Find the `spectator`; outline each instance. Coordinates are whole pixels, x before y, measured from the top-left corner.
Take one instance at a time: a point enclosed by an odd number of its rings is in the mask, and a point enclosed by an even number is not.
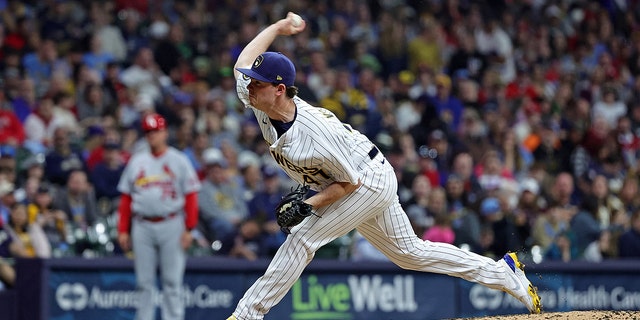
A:
[[[131,61],[135,58],[135,55],[139,50],[141,48],[150,46],[150,40],[148,36],[143,35],[140,31],[141,25],[143,22],[143,17],[138,11],[128,9],[121,11],[123,20],[120,25],[122,37],[125,44],[125,56],[116,55],[118,61],[126,62]]]
[[[341,69],[336,73],[336,81],[333,92],[328,96],[320,101],[321,104],[334,113],[341,120],[350,124],[356,129],[363,129],[360,131],[365,132],[364,127],[366,124],[369,107],[369,103],[365,93],[355,86],[351,74],[349,70]]]
[[[435,78],[436,88],[436,94],[430,97],[430,103],[435,106],[439,117],[447,126],[447,132],[458,132],[462,118],[463,106],[461,100],[452,94],[452,80],[447,74],[437,74]]]
[[[0,292],[6,288],[11,288],[15,286],[16,271],[11,263],[7,259],[18,257],[26,257],[27,253],[23,246],[20,246],[15,238],[2,226],[0,226]]]
[[[494,195],[499,192],[505,192],[513,194],[517,192],[517,185],[512,172],[504,166],[504,164],[499,154],[496,150],[487,150],[484,155],[481,164],[477,167],[478,175],[478,182],[482,188],[482,190],[485,194]]]
[[[472,158],[479,159],[484,152],[491,147],[491,142],[488,137],[489,129],[480,116],[479,112],[469,107],[465,107],[463,111],[461,123],[458,134],[458,138],[461,144],[466,147],[466,151]],[[507,153],[505,156],[509,156]]]
[[[34,80],[34,85],[36,96],[42,96],[49,90],[49,86],[52,75],[57,72],[70,73],[70,67],[67,65],[65,60],[59,58],[58,52],[54,40],[50,39],[44,39],[39,45],[34,52],[29,53],[24,56],[22,61],[25,71],[25,75]]]
[[[544,254],[545,259],[555,261],[569,262],[575,259],[578,254],[574,244],[575,238],[575,234],[569,230],[565,230],[556,235],[553,241]]]
[[[63,127],[59,127],[54,130],[53,135],[52,147],[45,157],[45,179],[49,182],[57,186],[62,186],[66,184],[70,173],[74,170],[85,170],[86,165],[83,160],[83,156],[77,151],[73,150],[70,139],[68,129]]]
[[[286,238],[285,234],[281,232],[280,228],[277,223],[275,213],[275,209],[278,204],[286,194],[283,190],[280,178],[280,169],[271,165],[264,165],[259,173],[263,180],[263,186],[262,190],[258,191],[248,204],[250,218],[258,222],[261,227],[264,237],[263,241],[268,254],[271,258]]]
[[[417,175],[413,180],[411,189],[412,197],[407,201],[402,204],[416,234],[422,235],[427,229],[433,225],[434,219],[434,212],[429,211],[432,189],[431,184],[426,176],[422,175]]]
[[[618,238],[623,231],[628,227],[629,219],[623,204],[617,196],[610,192],[607,179],[603,175],[598,175],[593,179],[590,196],[597,200],[596,216],[601,228],[610,231],[610,241],[607,247],[609,249],[604,253],[610,257],[617,257],[617,248]]]
[[[439,23],[432,17],[426,17],[420,21],[418,28],[418,32],[415,38],[411,39],[408,44],[408,51],[407,53],[409,70],[416,74],[420,71],[425,70],[429,70],[435,73],[440,72],[444,64],[443,62],[444,40]]]
[[[23,77],[19,82],[16,94],[11,99],[12,108],[21,123],[25,124],[24,123],[29,115],[36,109],[37,103],[37,97],[35,89],[35,85],[33,79],[27,77]]]
[[[93,170],[97,164],[104,160],[105,146],[109,145],[112,147],[118,146],[118,153],[124,162],[128,161],[132,154],[126,150],[121,146],[122,136],[123,133],[116,127],[114,125],[106,124],[106,126],[103,130],[102,126],[89,126],[87,135],[93,138],[86,140],[84,146],[85,162],[88,170]]]
[[[328,97],[332,93],[335,82],[336,72],[329,67],[326,54],[320,50],[309,52],[309,68],[307,76],[307,86],[313,91],[315,96],[320,100]]]
[[[519,239],[529,247],[530,247],[532,243],[531,232],[536,220],[543,213],[546,208],[545,200],[540,195],[540,186],[537,180],[532,177],[527,177],[520,181],[520,193],[516,207],[514,211],[514,221],[518,230],[517,235],[521,238]]]
[[[607,228],[615,226],[620,226],[625,224],[628,218],[622,202],[620,200],[616,195],[610,192],[608,182],[605,176],[599,175],[593,178],[591,189],[591,196],[596,199],[598,203],[597,218],[602,228]]]
[[[99,40],[105,53],[110,54],[117,61],[121,61],[126,57],[127,45],[120,30],[117,26],[113,25],[111,20],[115,15],[114,13],[108,10],[108,3],[95,2],[91,4],[93,6],[92,10],[93,14],[93,26],[95,31],[95,35]]]
[[[14,111],[10,110],[6,104],[5,106],[5,96],[3,84],[0,84],[0,145],[9,144],[16,147],[22,144],[25,139],[25,132],[22,124],[20,120],[16,115]]]
[[[244,198],[247,203],[251,202],[262,187],[263,177],[262,164],[259,157],[252,151],[240,151],[237,156],[237,161],[238,173],[242,187],[244,190]]]
[[[258,153],[263,144],[262,144],[259,127],[255,121],[256,120],[245,120],[240,124],[241,126],[240,131],[237,139],[240,148],[244,150],[251,151]]]
[[[14,146],[10,145],[0,145],[0,175],[8,182],[14,185],[17,183],[17,172],[18,174],[17,161],[18,151]]]
[[[491,15],[484,23],[482,28],[477,28],[474,35],[477,47],[479,52],[488,56],[490,68],[494,69],[499,72],[501,83],[509,83],[514,79],[516,74],[513,48],[513,44],[510,37],[501,26],[497,18]]]
[[[102,44],[102,40],[96,32],[95,34],[91,35],[89,41],[89,51],[83,55],[82,60],[83,63],[100,74],[102,80],[105,78],[108,64],[114,61],[114,57],[110,52],[106,51]]]
[[[458,30],[456,35],[460,45],[454,52],[448,62],[447,70],[450,77],[452,77],[460,71],[465,71],[472,80],[479,81],[483,79],[484,73],[488,66],[488,61],[487,56],[478,51],[473,35],[464,30]]]
[[[121,69],[120,65],[116,62],[110,62],[106,64],[105,76],[103,81],[104,93],[108,96],[107,100],[119,106],[121,104],[126,103],[128,98],[125,85],[120,81],[119,76]]]
[[[483,218],[483,222],[493,235],[493,240],[486,249],[485,254],[490,254],[497,257],[501,252],[508,252],[522,250],[523,244],[518,238],[513,236],[516,232],[516,227],[512,219],[505,200],[497,197],[488,197],[481,201],[480,212]]]
[[[640,258],[640,211],[637,211],[632,214],[630,225],[631,223],[631,228],[624,233],[618,238],[619,258]]]
[[[28,156],[20,165],[19,178],[18,176],[17,184],[24,187],[26,183],[30,178],[34,178],[38,181],[42,181],[44,178],[44,173],[45,155],[42,153],[36,153]]]
[[[422,236],[423,240],[453,244],[455,240],[455,233],[452,227],[452,223],[451,218],[448,214],[438,214],[434,219],[434,225],[427,229]]]
[[[578,259],[595,262],[601,261],[603,257],[600,251],[600,242],[604,231],[601,227],[597,217],[598,213],[598,201],[593,197],[586,197],[583,201],[580,207],[570,219],[570,229],[573,236],[572,243],[572,247],[576,249],[572,260]]]
[[[551,205],[567,208],[575,210],[578,201],[574,197],[574,180],[572,175],[566,172],[562,172],[557,175],[554,180],[553,185],[549,194],[550,198],[549,199]]]
[[[17,240],[15,245],[22,246],[20,250],[25,252],[24,257],[39,258],[47,258],[51,257],[51,246],[44,232],[39,224],[29,222],[26,205],[19,203],[15,203],[11,208],[10,218],[5,229],[9,232],[10,236]]]
[[[468,198],[468,194],[464,189],[464,181],[456,174],[450,174],[445,185],[447,200],[447,204],[452,226],[455,236],[453,244],[460,247],[467,247],[472,251],[478,253],[480,246],[480,242],[481,224],[477,213],[472,210],[471,203]]]
[[[88,227],[92,227],[98,218],[97,211],[95,194],[93,189],[89,183],[86,173],[81,170],[75,170],[70,172],[67,182],[64,187],[59,189],[56,193],[53,203],[54,207],[65,212],[71,228],[81,230],[86,233]]]
[[[14,184],[10,182],[3,176],[0,180],[0,228],[4,224],[8,223],[10,219],[11,207],[15,202],[13,198]]]
[[[76,102],[73,96],[65,92],[61,92],[54,95],[53,98],[54,107],[53,108],[53,118],[56,118],[57,125],[66,127],[71,129],[74,134],[80,134],[82,128],[78,120],[76,113],[77,111],[76,106]]]
[[[422,145],[417,148],[417,153],[418,157],[416,159],[418,163],[417,173],[424,176],[428,178],[429,183],[433,186],[440,186],[442,177],[438,167],[438,153],[435,148],[431,148],[425,145]],[[415,158],[411,154],[408,159]],[[405,153],[409,153],[409,150],[405,150]],[[445,173],[442,174],[444,177]]]
[[[161,87],[161,81],[165,81],[169,78],[162,74],[155,62],[151,48],[147,47],[143,47],[138,50],[133,64],[129,67],[123,70],[120,76],[120,80],[126,87],[136,91],[140,94],[149,96],[152,101],[156,102],[160,101],[162,96]]]
[[[562,156],[569,153],[569,152],[564,153],[562,149],[559,133],[559,126],[551,120],[544,120],[538,127],[534,129],[539,134],[540,144],[531,152],[535,161],[545,166],[547,172],[554,175],[560,172],[563,168],[561,167],[564,162]]]
[[[52,145],[53,132],[59,125],[58,119],[54,112],[53,97],[45,96],[38,100],[36,109],[26,117],[24,124],[24,128],[26,135],[26,139],[40,144],[47,147]]]
[[[98,82],[91,81],[79,92],[77,104],[77,110],[79,121],[87,127],[93,125],[99,125],[101,117],[114,113],[114,107],[108,99],[110,97],[105,94],[105,89]]]
[[[55,257],[66,255],[73,255],[67,236],[73,237],[73,234],[67,234],[67,226],[69,222],[66,213],[53,207],[53,191],[47,185],[41,185],[38,189],[36,194],[32,202],[28,204],[27,211],[29,218],[29,223],[38,223],[44,231],[52,250],[52,255]]]
[[[558,236],[567,230],[569,226],[568,224],[569,218],[572,214],[572,209],[565,209],[559,206],[551,206],[545,213],[540,215],[536,220],[532,229],[533,245],[539,246],[544,253],[549,249]]]
[[[103,145],[103,159],[97,163],[91,172],[91,181],[95,190],[95,196],[97,200],[107,199],[109,202],[113,202],[119,199],[119,193],[117,189],[117,185],[126,164],[124,157],[122,156],[121,147],[118,143],[112,142],[108,142]],[[110,208],[115,209],[115,207]]]
[[[619,118],[625,116],[627,113],[627,106],[619,99],[619,95],[613,87],[609,86],[603,88],[602,96],[602,100],[596,101],[593,105],[593,119],[603,118],[609,128],[613,128],[617,127]]]
[[[467,195],[470,204],[474,204],[480,199],[478,199],[481,195],[482,191],[482,187],[479,182],[477,176],[474,171],[474,158],[468,153],[463,152],[455,156],[453,160],[452,170],[452,174],[456,174],[462,180],[464,191]]]
[[[92,125],[87,128],[87,131],[84,135],[84,142],[82,148],[82,153],[83,159],[86,165],[88,170],[92,170],[95,166],[97,162],[101,160],[102,155],[103,151],[102,147],[106,139],[105,134],[105,130],[101,126],[97,125]]]
[[[84,31],[78,29],[82,26],[72,17],[74,11],[74,7],[73,3],[66,1],[57,1],[49,6],[40,9],[44,12],[39,12],[40,28],[40,33],[43,38],[53,40],[60,48],[66,48],[70,46],[73,41],[73,37],[78,35]]]
[[[225,238],[229,234],[233,232],[248,215],[248,209],[243,197],[243,191],[240,185],[234,180],[229,177],[226,171],[227,164],[220,150],[214,148],[210,148],[204,151],[203,160],[206,167],[206,177],[202,184],[202,188],[199,194],[200,221],[205,231],[205,236],[210,240]]]
[[[399,73],[407,68],[407,43],[405,33],[407,26],[399,12],[393,11],[381,11],[379,19],[379,40],[377,48],[380,53],[380,58],[383,69],[382,75],[385,79],[390,75]]]
[[[192,59],[193,50],[185,40],[183,25],[180,23],[173,23],[170,27],[167,38],[159,42],[155,47],[154,56],[160,69],[164,74],[168,75],[177,70],[179,65],[179,61]]]
[[[640,208],[640,199],[639,195],[640,187],[638,178],[633,176],[629,176],[624,179],[618,195],[624,206],[627,215],[630,216]]]
[[[245,259],[251,261],[267,256],[262,239],[262,235],[260,226],[257,221],[250,219],[240,222],[236,228],[221,238],[222,246],[218,253],[231,257]]]

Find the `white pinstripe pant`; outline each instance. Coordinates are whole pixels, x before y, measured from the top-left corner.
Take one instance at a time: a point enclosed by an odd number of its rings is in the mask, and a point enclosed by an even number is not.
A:
[[[424,241],[416,236],[407,216],[401,207],[397,195],[397,179],[389,161],[371,160],[363,171],[363,185],[351,194],[329,206],[320,209],[316,212],[321,218],[312,216],[293,229],[274,257],[263,276],[256,280],[239,302],[234,313],[238,320],[263,319],[264,315],[284,297],[297,280],[320,247],[346,234],[355,228],[372,244],[396,264],[404,269],[444,274],[457,277],[496,289],[502,289],[504,285],[504,266],[489,258],[470,252],[464,251],[450,244]]]

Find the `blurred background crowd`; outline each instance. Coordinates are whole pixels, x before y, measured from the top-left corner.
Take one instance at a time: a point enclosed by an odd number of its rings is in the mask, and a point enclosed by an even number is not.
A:
[[[146,147],[138,121],[145,113],[158,112],[168,120],[171,145],[187,153],[204,184],[199,196],[200,216],[191,255],[223,255],[251,259],[271,257],[285,238],[274,220],[273,207],[293,185],[271,159],[253,115],[241,105],[236,95],[232,66],[244,45],[264,27],[294,11],[308,23],[304,34],[277,40],[272,47],[296,61],[298,94],[312,104],[327,108],[375,142],[396,169],[401,202],[418,236],[426,240],[446,242],[492,257],[514,249],[535,260],[586,261],[640,257],[639,153],[640,149],[640,2],[631,0],[572,1],[448,0],[417,1],[407,0],[298,0],[294,1],[134,0],[79,1],[65,0],[0,0],[0,257],[109,256],[123,254],[115,243],[119,178],[130,155]],[[320,250],[316,256],[346,260],[385,259],[355,231]]]

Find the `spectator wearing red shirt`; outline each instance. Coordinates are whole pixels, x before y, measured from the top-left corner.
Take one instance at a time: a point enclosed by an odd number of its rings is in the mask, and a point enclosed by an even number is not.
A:
[[[16,146],[23,143],[25,139],[24,129],[21,122],[10,108],[10,106],[6,107],[6,103],[4,89],[3,85],[0,82],[0,145],[8,144],[11,145]]]

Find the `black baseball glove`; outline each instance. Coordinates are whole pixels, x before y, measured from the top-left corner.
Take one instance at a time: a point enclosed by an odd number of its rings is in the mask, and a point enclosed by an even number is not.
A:
[[[295,226],[301,223],[304,219],[313,214],[311,205],[304,202],[305,197],[310,187],[300,185],[294,190],[293,190],[282,199],[276,208],[276,214],[277,222],[283,232],[290,235],[290,229]]]

